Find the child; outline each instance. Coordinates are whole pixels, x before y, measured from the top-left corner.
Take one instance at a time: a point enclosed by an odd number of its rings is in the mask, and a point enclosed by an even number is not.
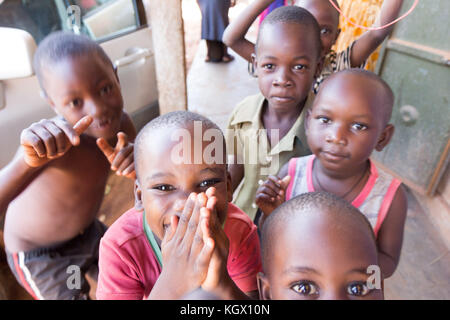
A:
[[[355,67],[364,67],[366,59],[371,55],[389,34],[392,30],[393,26],[379,30],[371,30],[364,33],[361,37],[356,40],[344,51],[337,53],[331,49],[340,34],[339,23],[340,14],[332,5],[329,0],[297,0],[295,4],[308,10],[316,19],[320,27],[320,32],[324,58],[323,65],[320,75],[316,80],[313,87],[314,93],[317,93],[320,85],[324,79],[333,73],[342,70]],[[251,61],[251,55],[255,50],[254,44],[245,39],[245,35],[253,22],[262,11],[271,4],[274,0],[256,0],[248,6],[237,19],[230,24],[225,31],[223,37],[223,42],[228,46],[234,50],[246,60]],[[399,15],[403,0],[389,0],[383,2],[376,25],[384,25],[396,19]],[[339,6],[336,0],[333,0],[336,6]]]
[[[241,209],[248,214],[251,219],[255,219],[257,209],[254,200],[259,180],[264,179],[270,174],[275,174],[291,157],[310,154],[306,141],[303,124],[304,110],[308,108],[311,102],[311,87],[319,64],[321,48],[319,27],[313,16],[305,9],[293,6],[278,8],[268,15],[261,25],[256,46],[256,54],[252,58],[258,77],[258,82],[261,93],[247,98],[235,108],[228,122],[227,148],[230,155],[229,166],[234,191],[243,180],[234,202]],[[298,39],[298,34],[306,35]]]
[[[4,234],[6,250],[9,266],[19,282],[35,299],[88,299],[89,285],[84,277],[87,273],[95,281],[97,276],[98,245],[106,227],[95,218],[101,204],[107,179],[111,168],[121,175],[134,178],[133,145],[127,140],[134,141],[135,129],[130,118],[123,110],[123,102],[118,77],[111,62],[99,45],[87,38],[68,33],[58,32],[47,37],[40,45],[36,53],[34,65],[38,79],[46,99],[58,116],[50,120],[45,119],[33,124],[22,132],[19,150],[14,158],[0,173],[0,196],[2,209],[9,205],[6,215]]]
[[[306,132],[308,144],[312,151],[312,156],[291,159],[280,171],[279,177],[291,176],[284,181],[272,176],[262,184],[257,193],[256,202],[263,212],[262,221],[282,202],[299,194],[319,190],[331,192],[343,198],[361,210],[370,222],[377,237],[377,244],[379,252],[379,263],[385,279],[391,276],[395,270],[399,260],[407,209],[406,196],[400,181],[394,178],[373,163],[369,158],[373,150],[381,151],[389,143],[394,131],[394,126],[388,123],[391,116],[394,98],[391,90],[385,82],[373,73],[360,69],[348,69],[331,75],[324,83],[307,118]]]
[[[122,215],[108,230],[100,242],[99,275],[97,297],[101,299],[178,299],[199,287],[225,299],[245,298],[243,292],[256,297],[257,293],[256,275],[261,269],[259,240],[256,227],[242,211],[231,203],[231,181],[226,166],[226,153],[223,134],[217,126],[208,119],[191,112],[179,111],[166,114],[153,120],[142,129],[136,140],[135,154],[137,178],[135,188],[136,206]],[[203,249],[209,253],[199,212],[206,205],[212,214],[208,229],[213,229],[211,237],[215,244],[211,262],[205,263],[207,254],[199,254]],[[214,142],[208,143],[207,138],[211,132],[215,138]],[[195,253],[188,254],[193,247],[197,243]],[[205,278],[205,265],[208,266],[208,278]],[[184,159],[178,158],[181,153]],[[227,246],[229,241],[229,255]],[[209,159],[208,154],[213,154]]]
[[[315,192],[300,195],[288,201],[276,209],[265,223],[262,232],[262,256],[264,273],[258,274],[258,284],[260,299],[281,299],[286,300],[309,299],[344,300],[351,299],[383,299],[382,280],[378,267],[377,250],[373,232],[367,219],[355,208],[342,199],[325,192]]]

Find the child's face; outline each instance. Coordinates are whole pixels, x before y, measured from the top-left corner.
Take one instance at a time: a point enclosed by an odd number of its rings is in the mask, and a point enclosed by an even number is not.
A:
[[[323,50],[323,55],[328,54],[331,50],[331,48],[335,43],[340,33],[339,24],[339,15],[337,11],[329,2],[329,0],[297,0],[295,4],[306,9],[314,16],[318,23],[320,27],[321,33],[321,39]]]
[[[316,49],[316,41],[310,27],[304,25],[293,23],[278,23],[265,25],[263,29],[258,41],[257,54],[254,58],[255,67],[258,78],[259,86],[261,92],[268,101],[270,107],[284,110],[297,107],[299,103],[305,100],[311,88],[318,67],[319,59],[318,53]],[[298,36],[300,33],[302,37]]]
[[[170,216],[175,215],[180,216],[185,202],[192,192],[199,193],[204,192],[211,187],[215,187],[217,200],[216,209],[221,224],[225,221],[228,206],[228,202],[232,200],[230,175],[228,174],[225,162],[208,164],[202,159],[200,164],[194,164],[194,148],[201,147],[190,138],[192,156],[190,164],[175,164],[173,153],[180,154],[180,142],[171,140],[172,129],[156,129],[151,139],[141,152],[138,179],[136,183],[136,193],[137,207],[145,210],[148,224],[158,238],[162,240],[166,230],[170,225]],[[210,142],[204,141],[201,148],[201,156]],[[190,136],[194,137],[192,126],[188,126]],[[188,148],[183,148],[183,153]]]
[[[93,116],[93,122],[85,133],[96,138],[102,137],[106,139],[113,138],[119,130],[123,109],[123,101],[117,75],[111,65],[106,63],[95,53],[91,55],[84,55],[77,57],[66,58],[52,66],[48,66],[43,72],[43,76],[47,97],[49,102],[56,112],[64,117],[70,124],[74,125],[78,120],[87,115]]]
[[[317,299],[336,300],[359,299],[384,299],[381,289],[370,289],[367,283],[373,272],[367,272],[367,268],[372,265],[377,265],[377,251],[375,241],[369,233],[369,226],[361,226],[361,223],[351,223],[345,227],[331,219],[332,213],[324,214],[318,209],[314,209],[313,212],[307,213],[307,217],[298,217],[288,223],[283,223],[283,230],[277,231],[276,242],[271,252],[277,253],[268,258],[269,264],[266,268],[266,275],[258,275],[260,283],[260,296],[265,299],[284,300]],[[370,281],[371,285],[376,281]]]
[[[312,109],[307,118],[306,134],[309,147],[319,160],[322,166],[329,171],[337,173],[349,173],[366,165],[367,160],[374,149],[381,151],[389,141],[392,125],[386,125],[382,109],[383,98],[375,96],[378,92],[370,87],[373,83],[363,80],[358,77],[342,77],[330,83],[324,84],[314,102]]]

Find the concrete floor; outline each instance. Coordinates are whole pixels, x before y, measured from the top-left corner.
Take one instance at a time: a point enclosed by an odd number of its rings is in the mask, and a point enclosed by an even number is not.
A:
[[[412,194],[408,191],[408,215],[405,228],[404,240],[400,262],[395,274],[385,281],[385,299],[450,299],[450,258],[449,249],[444,243],[419,204]],[[236,54],[230,51],[236,58],[233,62],[226,64],[205,63],[206,47],[205,43],[201,42],[188,74],[187,84],[188,88],[188,105],[190,110],[208,117],[219,125],[222,129],[226,128],[228,116],[235,106],[245,97],[258,92],[257,80],[249,76],[247,70],[247,63]]]

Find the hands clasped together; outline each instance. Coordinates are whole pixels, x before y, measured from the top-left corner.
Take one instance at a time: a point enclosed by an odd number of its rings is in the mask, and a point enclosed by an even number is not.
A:
[[[162,272],[153,290],[150,298],[177,299],[190,292],[200,287],[205,290],[220,294],[220,288],[227,285],[230,280],[227,270],[227,262],[229,246],[229,241],[221,225],[215,208],[216,204],[215,188],[211,187],[204,193],[191,193],[185,203],[180,216],[171,216],[170,225],[166,231],[161,245],[163,264]]]

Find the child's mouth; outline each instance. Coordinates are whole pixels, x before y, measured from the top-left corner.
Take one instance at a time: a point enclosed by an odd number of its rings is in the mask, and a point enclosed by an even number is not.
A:
[[[333,152],[323,151],[322,154],[326,160],[334,162],[343,160],[344,159],[348,156],[342,153],[337,153]]]

